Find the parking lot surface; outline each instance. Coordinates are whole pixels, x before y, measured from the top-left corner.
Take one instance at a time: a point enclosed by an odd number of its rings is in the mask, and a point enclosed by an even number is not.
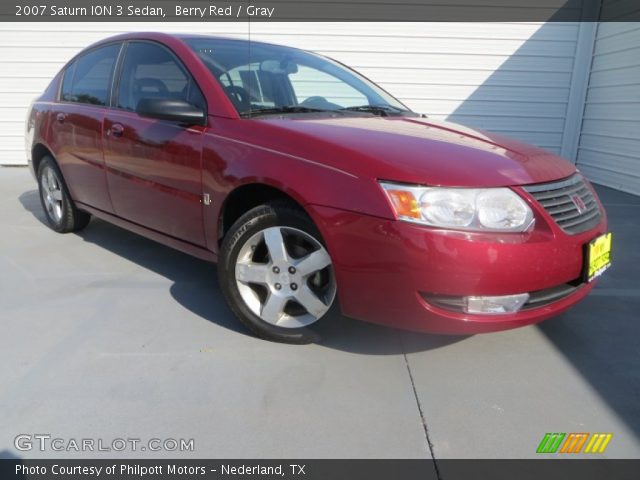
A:
[[[613,232],[613,265],[586,300],[570,311],[543,324],[499,333],[462,337],[437,336],[398,331],[344,318],[325,328],[323,343],[296,347],[257,340],[238,324],[224,303],[213,266],[96,219],[82,232],[60,236],[45,226],[35,184],[26,168],[0,168],[0,458],[118,458],[142,456],[160,458],[531,458],[545,432],[609,432],[614,434],[604,458],[640,458],[640,198],[598,186]],[[108,446],[116,439],[193,439],[193,451],[96,452],[16,450],[13,439],[19,435],[47,434],[65,440],[100,439]]]

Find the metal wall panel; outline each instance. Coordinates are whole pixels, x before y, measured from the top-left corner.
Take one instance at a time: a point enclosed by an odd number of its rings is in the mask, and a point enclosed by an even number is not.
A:
[[[625,191],[640,195],[640,23],[600,23],[596,37],[589,85],[585,105],[577,159],[577,166],[593,181]]]
[[[250,38],[315,50],[350,65],[381,85],[415,110],[437,119],[447,119],[512,136],[559,153],[562,145],[573,73],[579,28],[576,23],[321,23],[252,23]],[[206,33],[245,38],[249,38],[249,25],[245,23],[117,23],[0,24],[0,164],[21,164],[25,162],[22,133],[28,102],[45,88],[48,82],[68,58],[92,42],[120,32],[141,30]]]

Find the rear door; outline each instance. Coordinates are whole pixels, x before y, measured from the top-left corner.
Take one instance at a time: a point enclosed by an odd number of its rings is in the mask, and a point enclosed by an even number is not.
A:
[[[129,41],[125,48],[112,108],[106,115],[104,125],[105,156],[108,184],[115,213],[121,217],[138,224],[200,246],[205,246],[201,203],[202,193],[201,179],[203,127],[181,125],[175,122],[141,117],[134,110],[142,98],[166,98],[183,99],[204,109],[205,101],[196,83],[177,57],[163,45],[148,41]]]
[[[112,211],[106,182],[102,135],[102,126],[106,107],[109,103],[114,70],[122,43],[115,43],[93,49],[77,58],[65,70],[58,104],[52,109],[51,130],[52,148],[73,198],[77,201],[108,212]]]

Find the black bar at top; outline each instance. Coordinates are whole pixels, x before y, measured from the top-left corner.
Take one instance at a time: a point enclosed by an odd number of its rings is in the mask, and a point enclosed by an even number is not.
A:
[[[411,22],[454,21],[468,22],[485,21],[523,22],[536,21],[565,22],[588,21],[640,21],[640,3],[636,0],[399,0],[395,2],[388,0],[221,0],[112,0],[16,0],[0,2],[0,22],[62,22],[133,21],[137,22],[228,21],[307,21],[348,22],[361,21]],[[190,8],[206,9],[206,14],[178,15],[175,8],[180,6],[182,12]]]

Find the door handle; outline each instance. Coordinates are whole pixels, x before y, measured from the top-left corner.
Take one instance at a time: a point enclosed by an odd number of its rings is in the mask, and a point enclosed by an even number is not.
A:
[[[66,118],[66,115],[63,113],[61,112],[57,114],[56,117],[57,122],[61,123],[65,123],[64,122]]]
[[[121,124],[115,123],[109,128],[108,133],[110,133],[115,137],[120,137],[122,136],[124,132],[124,128]]]

